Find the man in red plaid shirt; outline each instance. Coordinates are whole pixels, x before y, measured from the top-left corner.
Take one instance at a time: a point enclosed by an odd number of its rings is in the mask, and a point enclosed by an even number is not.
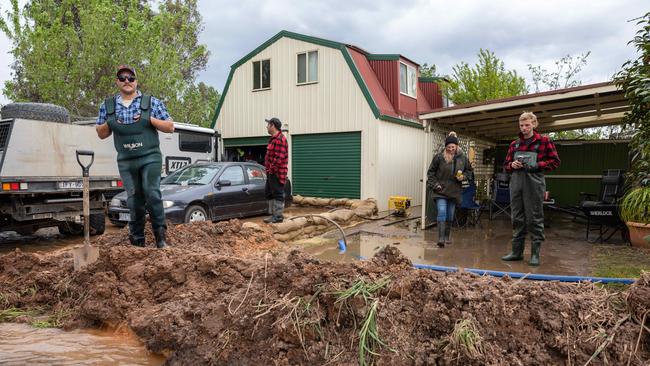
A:
[[[265,165],[267,176],[265,191],[267,200],[269,200],[269,205],[271,216],[263,221],[267,223],[278,223],[283,221],[284,199],[284,195],[286,180],[288,169],[288,144],[286,138],[281,131],[282,122],[276,117],[270,119],[266,119],[267,125],[267,131],[271,136],[268,143],[265,158]]]
[[[543,208],[544,194],[546,189],[544,173],[556,169],[560,164],[560,160],[553,142],[546,136],[540,135],[536,130],[538,125],[537,118],[532,112],[523,112],[519,118],[520,133],[518,138],[511,143],[504,163],[505,170],[511,174],[510,186],[511,216],[513,229],[512,246],[512,251],[501,259],[505,261],[522,261],[526,235],[530,231],[532,244],[529,265],[539,266],[540,247],[545,238],[544,233],[544,217]]]

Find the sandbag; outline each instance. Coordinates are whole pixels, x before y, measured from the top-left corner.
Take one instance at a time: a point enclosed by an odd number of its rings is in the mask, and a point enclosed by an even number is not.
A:
[[[346,223],[351,220],[354,216],[355,215],[354,211],[347,209],[342,209],[331,212],[331,215],[332,219],[338,223]]]
[[[292,196],[293,200],[293,204],[297,205],[301,205],[304,199],[304,197],[300,195],[294,195]]]
[[[296,238],[302,234],[300,230],[296,230],[298,231],[293,231],[285,234],[277,233],[272,236],[277,240],[282,242],[286,242],[292,240]]]
[[[320,207],[329,206],[331,201],[331,199],[323,198],[315,198],[314,201],[314,205]]]
[[[330,205],[333,206],[338,207],[345,206],[347,205],[349,200],[346,198],[338,198],[340,199],[335,199],[331,200]]]
[[[284,234],[293,231],[299,230],[305,224],[301,225],[297,218],[296,220],[286,220],[281,223],[271,224],[274,233]]]

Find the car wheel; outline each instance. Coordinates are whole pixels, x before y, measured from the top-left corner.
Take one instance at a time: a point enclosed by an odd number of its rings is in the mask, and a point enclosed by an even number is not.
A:
[[[187,223],[204,221],[208,220],[206,212],[204,208],[198,205],[194,205],[187,208],[185,218],[185,223]]]

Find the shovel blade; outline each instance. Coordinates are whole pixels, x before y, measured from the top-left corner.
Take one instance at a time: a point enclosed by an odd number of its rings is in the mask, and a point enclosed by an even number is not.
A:
[[[88,245],[84,245],[82,246],[73,248],[74,270],[77,271],[84,267],[97,261],[99,256],[99,248]]]

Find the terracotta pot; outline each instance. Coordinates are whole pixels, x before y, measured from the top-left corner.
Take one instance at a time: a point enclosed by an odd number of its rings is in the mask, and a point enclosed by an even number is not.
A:
[[[633,247],[637,247],[650,248],[650,241],[646,240],[646,237],[650,237],[650,224],[646,224],[634,222],[625,222],[629,230],[629,235],[631,244]]]

